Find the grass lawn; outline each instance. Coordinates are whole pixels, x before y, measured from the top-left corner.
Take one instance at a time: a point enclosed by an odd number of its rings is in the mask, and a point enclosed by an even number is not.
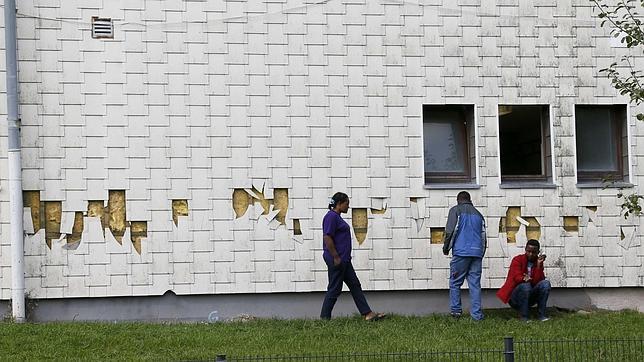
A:
[[[418,317],[391,316],[380,322],[365,322],[358,317],[334,319],[330,321],[310,320],[253,320],[245,322],[221,322],[213,324],[103,323],[61,323],[27,324],[0,323],[0,360],[32,359],[130,360],[167,360],[214,359],[217,354],[225,353],[229,356],[291,354],[318,354],[342,352],[378,352],[439,350],[444,351],[477,348],[502,349],[504,336],[512,336],[516,339],[627,338],[644,337],[644,315],[633,311],[619,312],[596,312],[585,314],[551,311],[551,321],[526,323],[517,320],[514,313],[508,310],[495,310],[486,312],[486,320],[477,323],[467,318],[456,320],[442,314]]]

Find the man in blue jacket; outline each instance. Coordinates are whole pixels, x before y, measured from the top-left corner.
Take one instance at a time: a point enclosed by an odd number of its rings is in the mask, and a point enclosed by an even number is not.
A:
[[[470,194],[462,190],[457,196],[457,205],[450,209],[445,230],[443,252],[447,256],[452,249],[452,258],[450,264],[450,314],[458,319],[462,314],[460,289],[466,277],[467,279],[471,302],[470,316],[475,320],[482,320],[484,316],[481,309],[481,287],[480,283],[482,268],[482,260],[487,245],[486,238],[485,220],[480,212],[473,206]]]

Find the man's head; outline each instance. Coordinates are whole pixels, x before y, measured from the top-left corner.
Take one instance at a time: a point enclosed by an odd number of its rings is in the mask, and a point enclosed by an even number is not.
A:
[[[458,193],[457,198],[457,203],[471,202],[471,198],[470,194],[466,191],[462,191]]]
[[[527,241],[525,249],[525,253],[529,261],[533,262],[537,261],[540,249],[540,245],[538,241],[534,239],[531,239]]]

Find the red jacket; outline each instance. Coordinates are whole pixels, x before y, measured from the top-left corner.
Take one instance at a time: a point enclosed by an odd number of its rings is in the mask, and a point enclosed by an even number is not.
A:
[[[496,294],[499,299],[507,304],[515,287],[523,282],[523,275],[528,273],[528,261],[526,253],[514,257],[511,263],[505,283]],[[530,282],[532,286],[545,279],[543,264],[541,267],[537,267],[537,263],[535,262],[530,275],[531,279]]]

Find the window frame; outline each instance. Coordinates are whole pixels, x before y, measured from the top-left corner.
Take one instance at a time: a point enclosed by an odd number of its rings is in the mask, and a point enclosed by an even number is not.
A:
[[[498,157],[499,177],[501,186],[514,184],[529,183],[533,183],[537,185],[547,186],[552,184],[554,179],[554,165],[552,165],[553,153],[553,143],[551,106],[548,104],[497,104],[497,123]],[[539,126],[540,130],[540,147],[541,173],[532,175],[527,174],[519,175],[504,175],[502,164],[501,131],[501,114],[500,107],[540,107],[540,113]]]
[[[463,123],[456,119],[451,123],[459,123],[459,134],[458,141],[464,160],[464,166],[465,172],[431,172],[427,171],[423,152],[423,157],[424,177],[425,185],[430,186],[457,184],[471,185],[476,183],[476,170],[473,166],[472,159],[474,156],[474,164],[476,164],[476,138],[473,145],[470,138],[476,137],[475,126],[475,118],[476,106],[472,104],[423,104],[423,126],[429,119],[428,115],[432,108],[443,111],[456,110],[462,118]],[[423,150],[425,150],[427,140],[423,132]]]
[[[623,140],[625,131],[628,138],[628,106],[623,104],[575,104],[574,127],[575,125],[575,163],[577,183],[585,184],[609,181],[620,182],[627,181],[627,175],[625,174],[624,155],[623,149],[624,145]],[[616,133],[613,137],[613,147],[616,148],[616,160],[617,170],[613,171],[581,171],[579,168],[579,156],[580,152],[579,147],[577,127],[581,122],[578,119],[578,107],[593,108],[609,108],[611,120]]]

